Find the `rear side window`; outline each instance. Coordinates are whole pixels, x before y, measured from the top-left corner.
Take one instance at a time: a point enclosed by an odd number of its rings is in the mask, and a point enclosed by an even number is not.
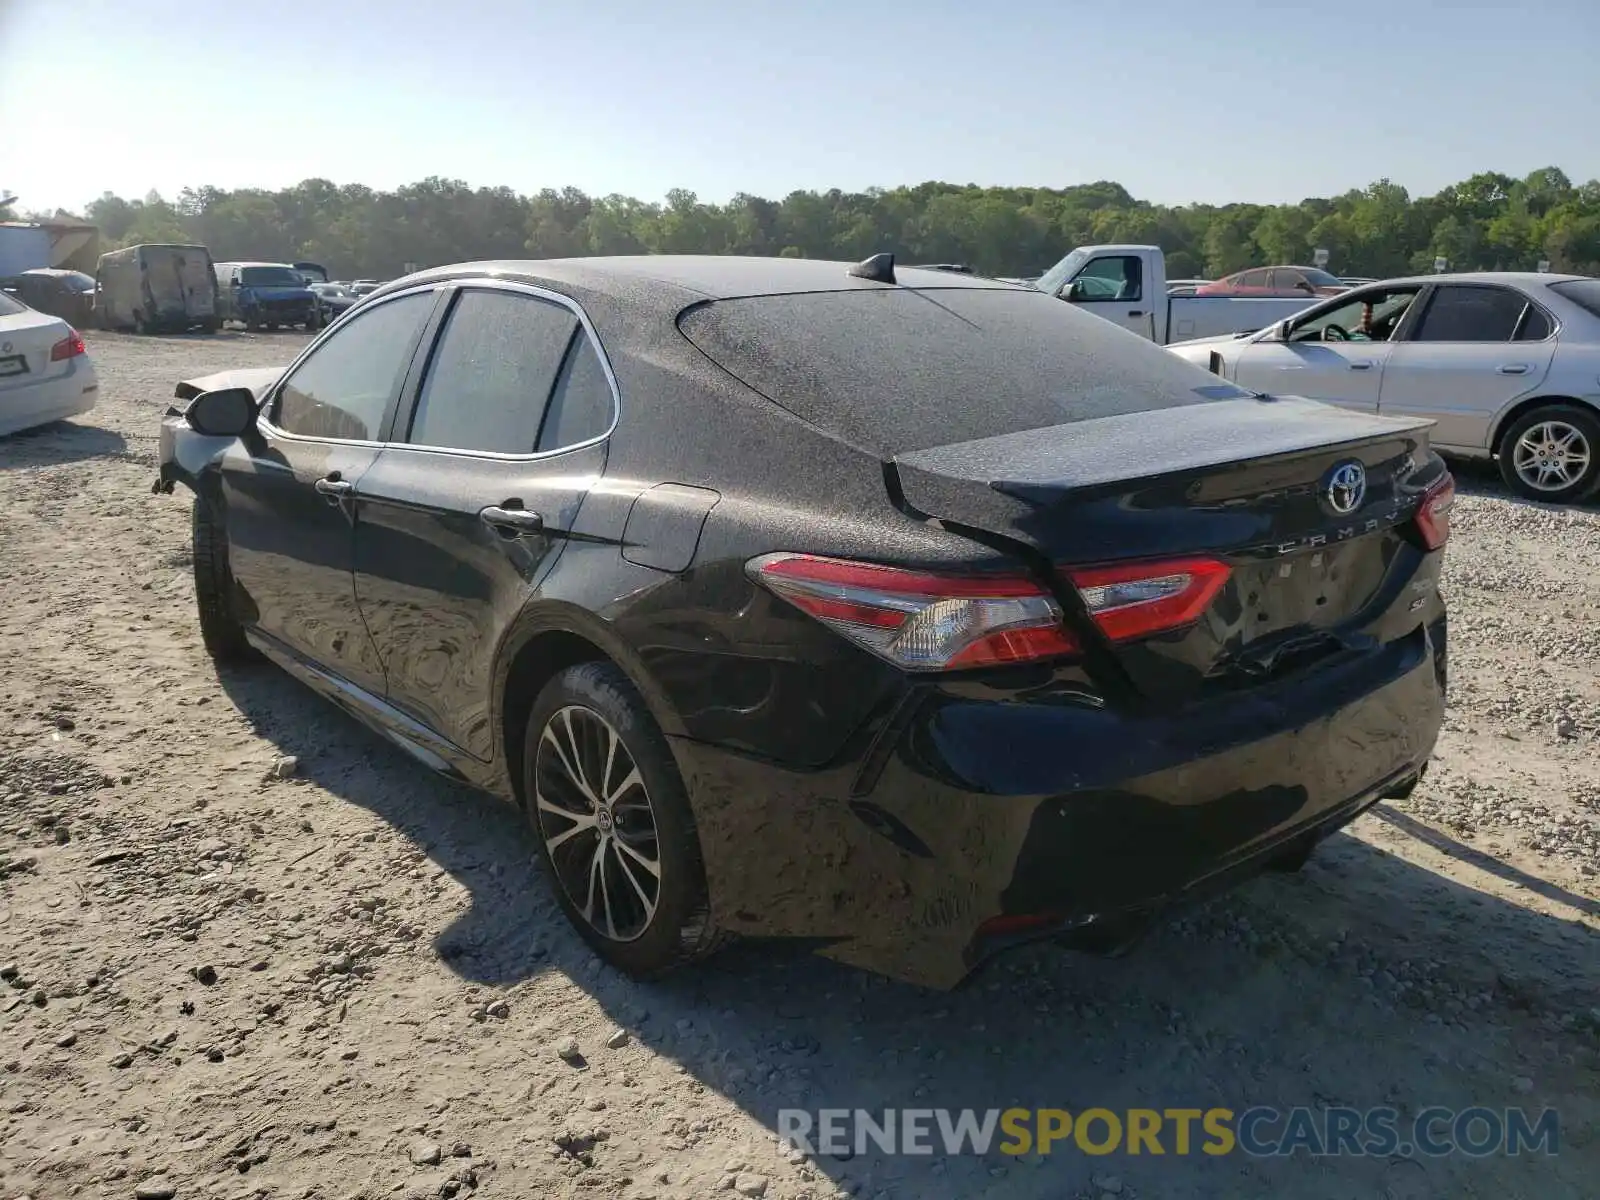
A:
[[[1089,419],[1245,396],[1249,394],[1088,312],[1039,292],[983,287],[916,290],[899,287],[731,299],[704,303],[682,314],[679,327],[703,352],[764,396],[834,436],[884,456]]]
[[[433,309],[434,293],[425,292],[404,296],[369,309],[340,326],[289,374],[274,401],[273,423],[288,433],[314,437],[368,441],[377,439],[388,407],[407,372],[421,328]]]
[[[574,445],[601,436],[611,427],[614,399],[610,384],[594,346],[588,337],[580,334],[574,341],[552,395],[536,445],[539,451],[551,451]]]
[[[1508,342],[1513,340],[1528,302],[1521,294],[1499,287],[1471,287],[1458,285],[1438,287],[1430,301],[1414,339],[1420,342]]]
[[[1535,304],[1529,303],[1524,312],[1521,323],[1516,333],[1516,341],[1541,341],[1550,336],[1553,331],[1553,325],[1548,315]]]
[[[576,316],[564,306],[526,294],[495,290],[466,290],[460,294],[451,312],[423,384],[407,440],[415,445],[509,454],[528,454],[536,448],[548,398],[578,324]]]

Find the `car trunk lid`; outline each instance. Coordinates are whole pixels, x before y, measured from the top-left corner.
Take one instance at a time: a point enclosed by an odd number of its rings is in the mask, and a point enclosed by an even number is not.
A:
[[[890,489],[911,510],[982,539],[1007,544],[1050,575],[1086,643],[1148,702],[1180,703],[1210,689],[1252,686],[1356,645],[1376,616],[1392,607],[1424,553],[1409,530],[1426,490],[1444,472],[1428,446],[1426,420],[1382,418],[1302,400],[1262,398],[1217,401],[1142,414],[1129,413],[895,455],[888,471]],[[1095,569],[1196,558],[1227,564],[1228,577],[1187,625],[1140,637],[1090,614],[1085,588],[1128,571]],[[1334,496],[1335,472],[1358,463],[1364,484],[1358,497],[1342,489]]]
[[[51,377],[68,374],[73,369],[70,360],[51,361],[53,346],[71,336],[71,328],[58,317],[30,310],[0,319],[0,390],[28,387]]]

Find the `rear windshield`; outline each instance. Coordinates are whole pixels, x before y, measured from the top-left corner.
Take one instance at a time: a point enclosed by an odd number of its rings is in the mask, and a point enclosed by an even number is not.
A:
[[[250,286],[273,286],[304,287],[305,280],[296,272],[286,267],[265,266],[242,268],[240,272],[241,283]]]
[[[1600,279],[1584,279],[1549,284],[1550,289],[1595,316],[1600,318]]]
[[[29,311],[28,307],[6,292],[0,290],[0,316],[10,316]]]
[[[60,277],[67,288],[79,292],[92,292],[95,288],[95,282],[93,278],[81,272],[68,272]]]
[[[935,289],[883,288],[721,300],[691,309],[680,318],[680,329],[707,355],[766,397],[832,435],[884,456],[1064,423],[1247,395],[1232,385],[1105,321],[1038,292],[1003,289]]]

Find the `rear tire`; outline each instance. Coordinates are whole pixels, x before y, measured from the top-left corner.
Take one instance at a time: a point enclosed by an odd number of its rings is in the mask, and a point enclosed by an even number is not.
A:
[[[635,978],[650,979],[717,950],[726,939],[713,928],[699,840],[683,784],[669,746],[630,680],[610,662],[586,662],[563,670],[542,689],[533,706],[524,735],[522,784],[524,805],[565,916],[601,958]]]
[[[203,643],[209,656],[217,662],[240,662],[255,657],[235,612],[235,584],[230,568],[225,530],[208,499],[197,495],[194,502],[192,518],[193,563],[197,608]]]
[[[1498,460],[1501,476],[1512,490],[1525,498],[1542,502],[1563,504],[1581,502],[1600,487],[1600,416],[1588,408],[1560,403],[1538,406],[1519,417],[1507,428],[1500,441]]]

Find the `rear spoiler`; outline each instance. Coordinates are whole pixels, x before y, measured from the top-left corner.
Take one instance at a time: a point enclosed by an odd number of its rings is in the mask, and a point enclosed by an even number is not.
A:
[[[1434,421],[1422,418],[1382,417],[1297,398],[1243,396],[1228,386],[1229,398],[1069,423],[895,455],[892,463],[904,498],[924,514],[971,510],[976,486],[987,490],[993,517],[1010,522],[1041,506],[1105,489],[1124,491],[1132,484],[1211,467],[1223,467],[1335,446],[1352,446],[1410,435],[1422,446]]]

